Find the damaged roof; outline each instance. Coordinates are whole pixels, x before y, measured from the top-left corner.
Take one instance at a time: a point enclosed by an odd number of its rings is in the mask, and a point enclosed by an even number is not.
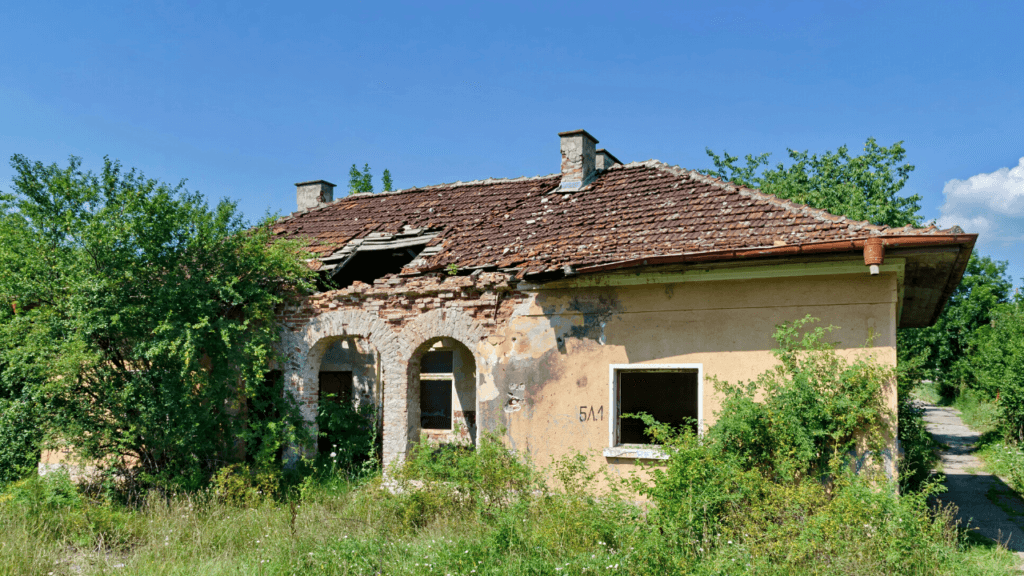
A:
[[[565,270],[581,273],[668,263],[706,262],[860,250],[866,238],[881,237],[887,248],[946,248],[948,262],[917,280],[937,289],[917,315],[900,326],[931,324],[961,277],[977,236],[955,227],[948,229],[880,226],[835,215],[691,171],[654,160],[614,166],[598,172],[592,181],[574,191],[560,190],[560,175],[462,182],[374,194],[350,195],[311,210],[297,212],[274,223],[273,229],[278,238],[305,238],[320,267],[339,260],[361,242],[422,236],[426,249],[402,270],[403,274],[425,273],[455,264],[460,270],[492,268],[514,272],[518,277],[539,277]],[[908,290],[914,280],[908,271]]]

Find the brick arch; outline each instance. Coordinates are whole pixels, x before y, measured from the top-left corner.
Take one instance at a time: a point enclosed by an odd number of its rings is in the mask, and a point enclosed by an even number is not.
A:
[[[283,368],[286,387],[297,401],[311,433],[316,434],[315,416],[318,406],[318,372],[324,354],[331,343],[341,337],[361,337],[371,344],[380,356],[381,370],[379,386],[383,388],[383,452],[385,464],[403,456],[408,450],[408,434],[404,433],[408,426],[408,415],[405,410],[407,390],[405,363],[411,353],[408,343],[383,320],[373,314],[357,310],[343,310],[319,314],[296,332],[285,330],[282,336],[282,348],[288,359]]]
[[[424,345],[442,338],[452,339],[464,346],[472,355],[477,374],[482,370],[482,360],[478,349],[479,343],[487,337],[488,331],[460,308],[435,309],[417,316],[410,320],[403,328],[402,335],[406,343],[406,353],[403,357],[405,371],[404,412],[406,416],[407,431],[406,440],[410,444],[419,440],[420,425],[418,416],[420,412],[418,388],[414,390],[414,384],[418,384],[419,370],[419,358],[425,349]]]

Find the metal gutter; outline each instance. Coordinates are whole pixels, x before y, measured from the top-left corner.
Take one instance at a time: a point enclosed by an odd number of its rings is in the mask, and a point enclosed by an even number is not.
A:
[[[854,240],[836,241],[744,249],[722,250],[633,259],[593,266],[577,268],[576,274],[589,274],[636,267],[670,264],[692,263],[768,257],[793,256],[827,253],[855,252],[862,251],[868,238]],[[972,249],[978,234],[954,234],[952,235],[934,235],[892,236],[882,237],[874,236],[869,238],[880,238],[886,248],[895,248],[929,246],[968,245]]]

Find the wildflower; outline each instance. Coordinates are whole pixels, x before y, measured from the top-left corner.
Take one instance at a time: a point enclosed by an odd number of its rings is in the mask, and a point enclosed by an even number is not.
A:
[[[337,455],[337,453],[335,452],[331,452],[330,455],[331,458],[335,458]]]

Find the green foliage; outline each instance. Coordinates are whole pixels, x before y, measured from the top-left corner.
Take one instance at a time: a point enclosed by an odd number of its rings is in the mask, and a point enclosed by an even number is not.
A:
[[[930,476],[930,472],[935,466],[938,460],[937,452],[939,445],[927,431],[923,417],[923,408],[908,395],[900,398],[898,405],[898,437],[903,454],[899,462],[898,475],[902,492],[919,491],[924,483]]]
[[[982,435],[975,452],[985,463],[986,467],[990,472],[1008,480],[1011,487],[1019,493],[1024,493],[1024,453],[1018,443],[1003,441],[993,434]]]
[[[349,194],[366,193],[370,193],[374,192],[371,169],[366,163],[361,171],[354,163],[350,168],[349,177]],[[392,176],[389,170],[385,169],[382,175],[382,187],[383,191],[393,191],[393,183]]]
[[[7,401],[31,402],[35,419],[50,441],[72,441],[76,454],[125,478],[173,489],[195,489],[222,463],[237,458],[236,440],[251,444],[273,439],[278,443],[302,439],[297,433],[300,418],[289,397],[279,394],[267,400],[276,404],[263,422],[256,413],[249,424],[236,416],[249,400],[263,394],[266,368],[274,361],[273,345],[278,336],[273,310],[293,294],[309,288],[314,274],[304,265],[301,247],[289,242],[273,242],[268,221],[252,228],[240,218],[234,204],[223,200],[211,209],[199,194],[152,180],[107,159],[100,174],[82,171],[80,159],[72,157],[67,166],[43,165],[16,154],[11,161],[16,173],[13,192],[0,198],[0,298],[12,312],[0,317],[0,383]]]
[[[990,257],[972,254],[962,280],[953,293],[935,324],[929,327],[902,329],[898,332],[898,346],[899,362],[903,364],[915,362],[921,367],[908,375],[914,379],[929,379],[940,383],[942,396],[953,396],[969,388],[983,386],[987,394],[994,396],[997,388],[993,380],[979,381],[975,376],[972,357],[978,344],[979,330],[991,323],[993,310],[1000,304],[1007,302],[1013,285],[1005,273],[1008,262],[993,261]]]
[[[42,440],[42,424],[38,419],[38,410],[31,400],[21,397],[10,399],[0,398],[0,485],[22,478],[34,472],[41,454],[40,447]]]
[[[72,481],[68,471],[59,469],[43,476],[33,476],[14,483],[7,489],[4,500],[9,501],[17,505],[28,507],[33,512],[40,513],[44,511],[73,510],[80,510],[85,504],[85,500],[79,493],[77,487]]]
[[[700,550],[709,546],[713,538],[721,529],[720,520],[730,504],[744,500],[758,476],[743,468],[743,461],[736,451],[727,449],[719,440],[728,438],[730,434],[704,439],[698,437],[688,425],[678,429],[654,421],[648,414],[637,414],[648,427],[647,433],[668,457],[665,468],[656,467],[649,470],[650,482],[636,477],[632,479],[632,488],[656,503],[660,522],[667,526],[672,537],[680,539],[679,543],[690,556],[699,555]],[[734,419],[742,416],[733,415]]]
[[[851,157],[845,144],[833,152],[827,151],[821,155],[787,149],[791,163],[788,167],[781,163],[774,168],[768,168],[770,152],[755,156],[745,155],[746,165],[737,164],[739,158],[724,152],[721,157],[708,148],[707,155],[712,158],[715,168],[702,171],[707,174],[748,187],[757,188],[781,198],[788,199],[850,218],[895,227],[921,224],[919,195],[904,197],[899,195],[915,166],[903,162],[907,154],[900,141],[888,147],[878,145],[874,138],[869,138],[864,145],[864,154]]]
[[[1000,414],[1000,425],[1005,436],[1015,442],[1024,442],[1024,299],[1018,297],[1015,302],[994,307],[991,311],[991,320],[989,324],[978,328],[974,340],[975,348],[970,360],[978,388],[997,400]]]
[[[443,444],[435,447],[423,439],[413,448],[404,466],[396,472],[395,477],[402,481],[417,480],[445,483],[458,492],[467,504],[479,504],[481,513],[491,515],[511,504],[513,495],[532,489],[538,480],[530,464],[519,455],[505,447],[499,436],[493,433],[482,433],[478,445],[462,444]]]
[[[868,451],[881,455],[885,449],[885,432],[889,415],[883,396],[883,387],[895,381],[894,371],[865,356],[849,361],[839,357],[824,337],[835,327],[804,329],[818,319],[808,317],[778,326],[774,336],[780,347],[772,351],[780,363],[750,382],[733,384],[716,381],[716,386],[725,396],[718,420],[708,435],[725,450],[733,453],[743,468],[758,470],[771,478],[789,480],[835,473],[859,452]]]
[[[221,501],[228,505],[242,507],[254,507],[278,495],[282,480],[280,471],[270,468],[259,468],[237,463],[220,468],[212,478],[210,487],[212,494]]]
[[[379,439],[377,432],[377,414],[375,405],[366,403],[356,408],[349,403],[331,401],[331,395],[326,395],[320,403],[317,421],[320,436],[326,439],[332,446],[330,453],[317,455],[321,462],[332,474],[342,471],[353,474],[362,469],[374,470],[379,467],[378,455]]]
[[[690,501],[679,497],[680,509],[662,512],[658,503],[633,503],[633,495],[607,488],[600,492],[593,473],[597,463],[579,454],[568,454],[551,465],[552,487],[506,492],[507,505],[485,515],[486,500],[466,500],[464,486],[442,481],[423,481],[420,487],[373,478],[359,483],[339,483],[324,476],[306,483],[299,501],[264,500],[257,506],[239,506],[223,500],[214,490],[167,496],[152,491],[138,508],[90,502],[66,484],[55,491],[79,500],[73,505],[29,507],[28,501],[46,501],[46,496],[0,496],[0,572],[7,574],[111,574],[223,574],[228,573],[318,575],[369,574],[458,574],[507,575],[623,573],[628,574],[911,574],[1016,574],[1016,557],[1004,549],[969,541],[957,529],[951,509],[929,509],[927,499],[935,494],[934,484],[917,493],[898,495],[867,478],[843,476],[828,490],[819,482],[774,483],[748,473],[743,498],[721,505],[705,540],[696,546],[678,533],[675,518],[687,518]],[[460,470],[501,467],[508,462],[503,452],[455,450],[445,462]],[[495,467],[478,461],[482,452],[498,459]]]

